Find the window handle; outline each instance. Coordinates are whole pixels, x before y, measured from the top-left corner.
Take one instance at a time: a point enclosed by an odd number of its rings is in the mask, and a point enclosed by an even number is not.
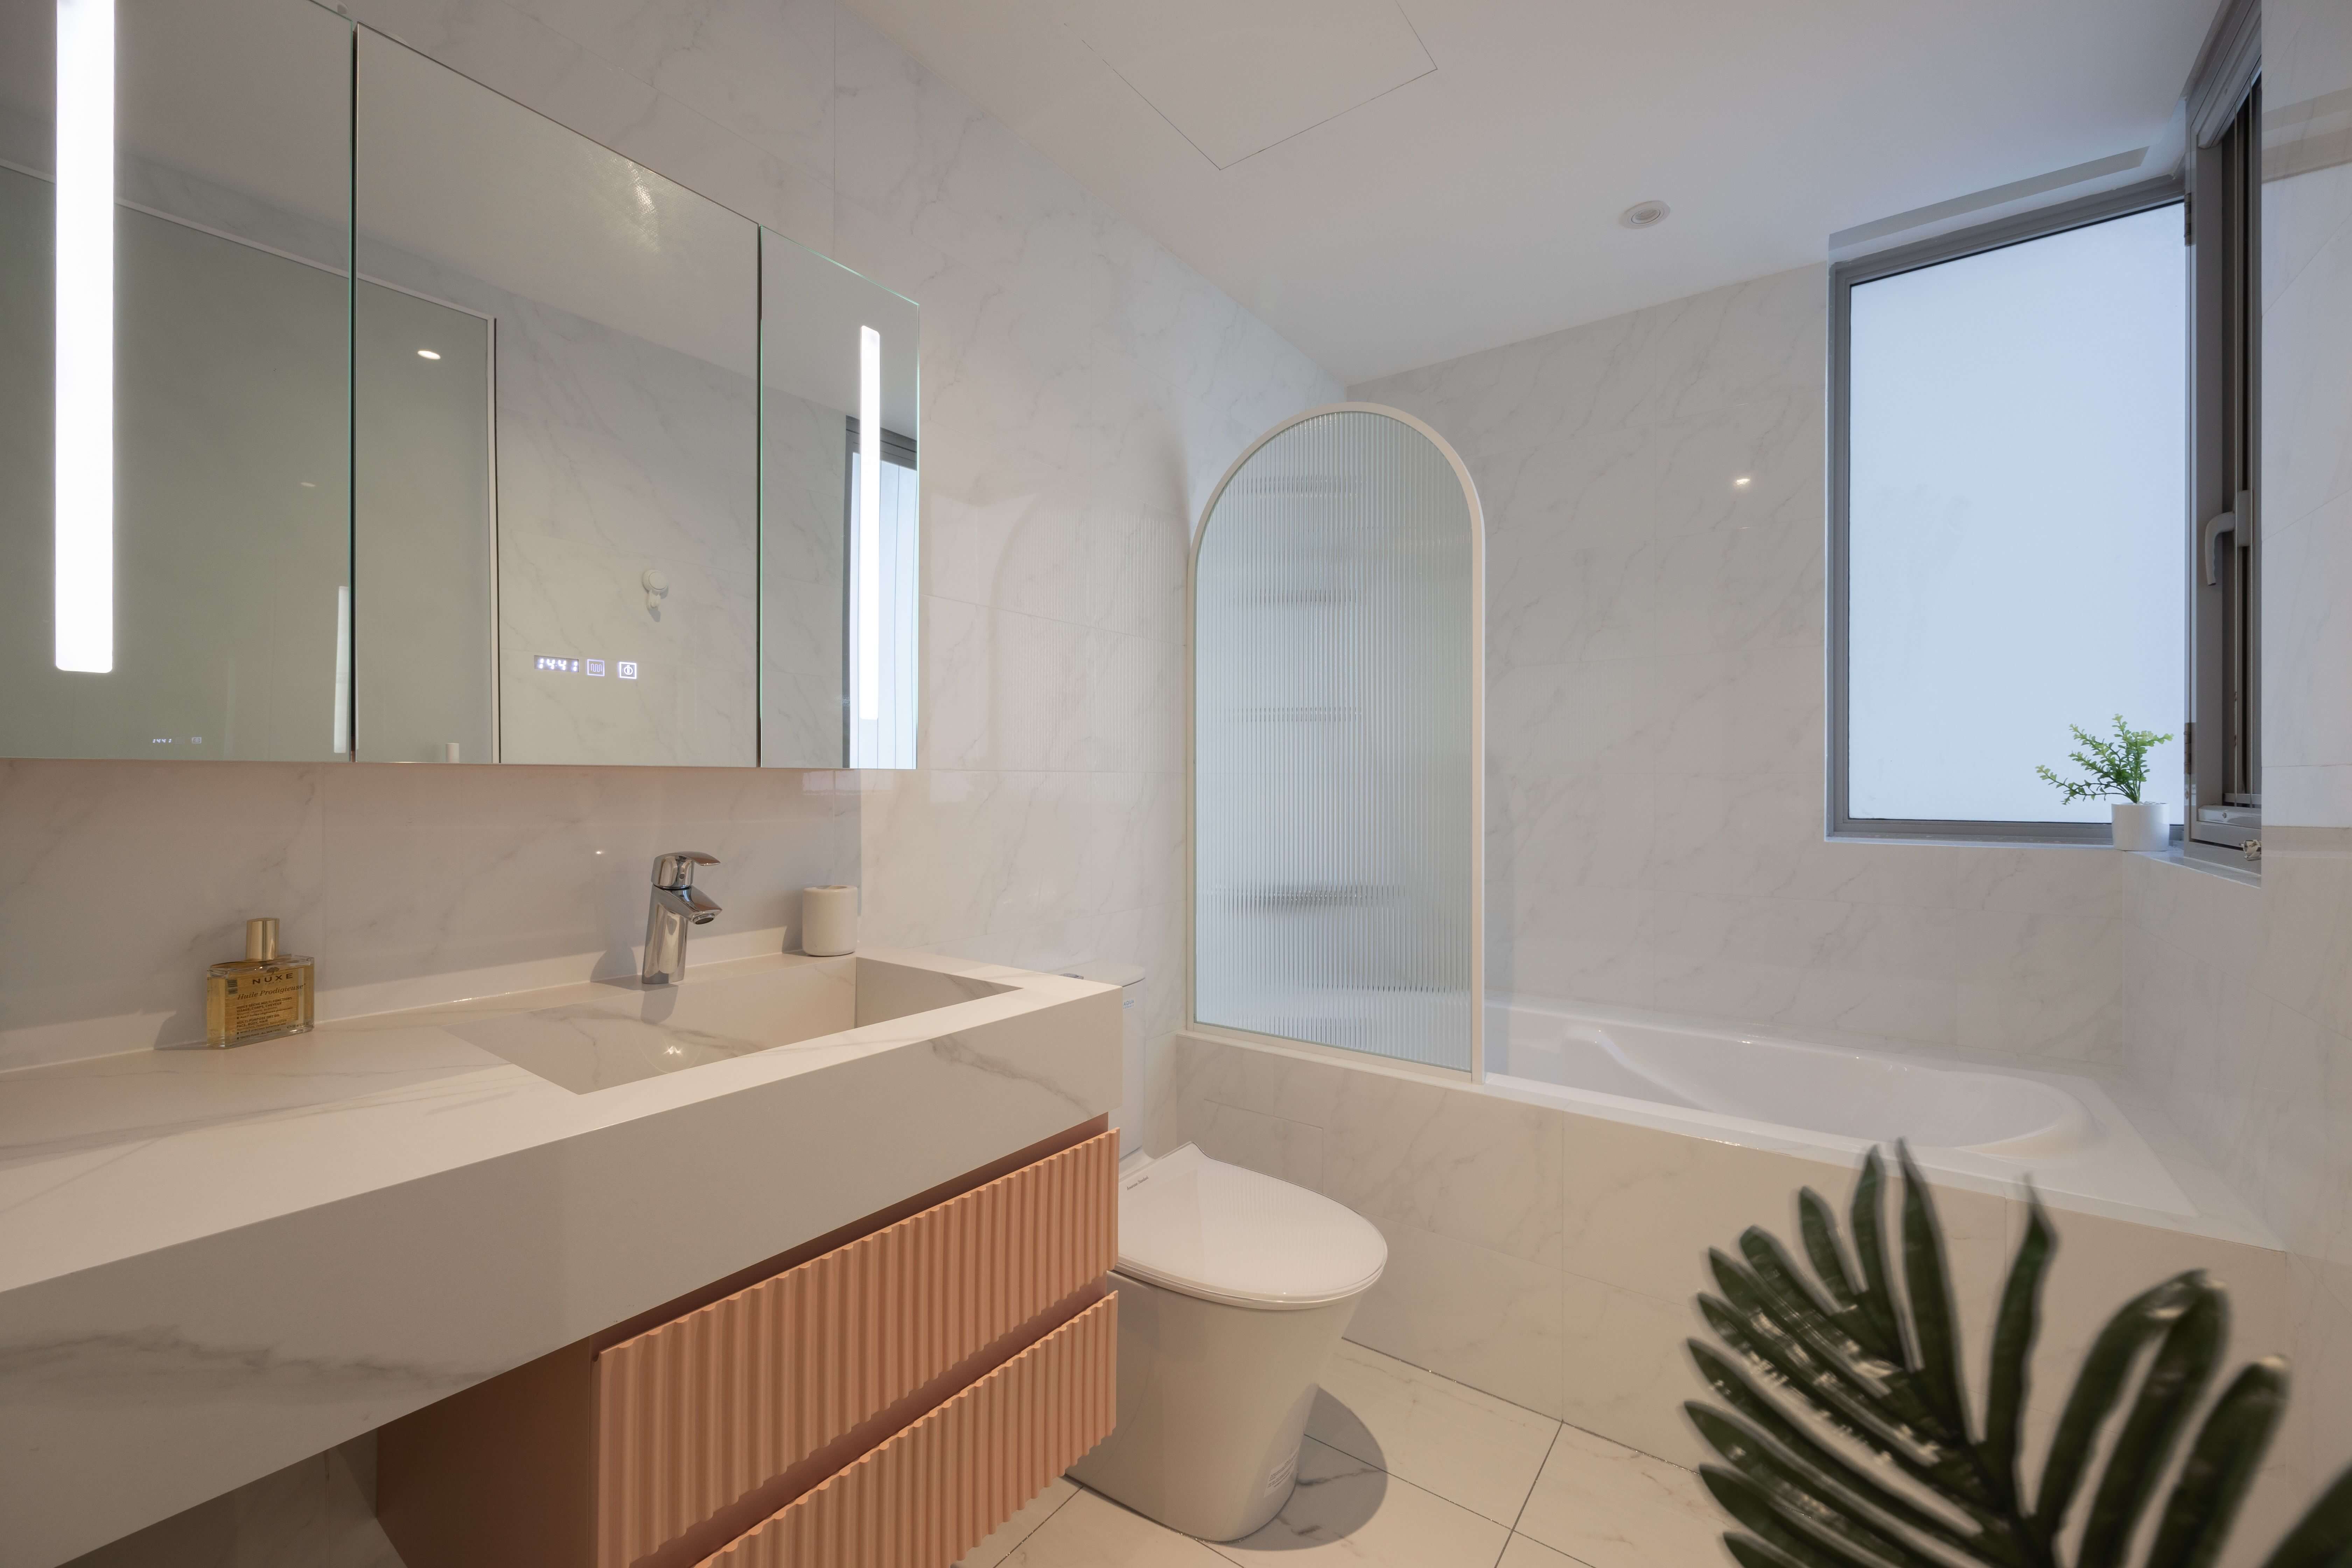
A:
[[[2233,510],[2215,514],[2204,523],[2201,532],[2200,547],[2205,584],[2210,586],[2220,584],[2216,551],[2219,535],[2227,532],[2237,536],[2234,542],[2241,549],[2252,545],[2252,526],[2241,527],[2241,517],[2251,521],[2252,498],[2249,491],[2240,490]]]

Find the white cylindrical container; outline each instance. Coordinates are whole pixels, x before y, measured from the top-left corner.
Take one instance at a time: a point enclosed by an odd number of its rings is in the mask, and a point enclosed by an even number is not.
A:
[[[2116,802],[2112,808],[2114,847],[2119,850],[2137,852],[2162,852],[2169,847],[2169,824],[2168,802]]]
[[[854,952],[856,947],[857,905],[858,893],[856,886],[830,885],[805,887],[803,899],[803,952],[814,956],[837,956]]]

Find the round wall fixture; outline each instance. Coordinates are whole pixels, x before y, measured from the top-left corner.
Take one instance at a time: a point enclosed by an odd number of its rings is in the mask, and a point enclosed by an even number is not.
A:
[[[1620,216],[1618,220],[1622,226],[1631,229],[1640,229],[1654,226],[1668,216],[1671,209],[1664,202],[1654,200],[1646,200],[1627,207]]]

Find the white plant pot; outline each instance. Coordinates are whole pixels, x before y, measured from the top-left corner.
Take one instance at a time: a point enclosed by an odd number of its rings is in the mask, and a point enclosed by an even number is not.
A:
[[[2168,803],[2158,801],[2134,803],[2117,802],[2112,807],[2114,848],[2129,852],[2162,852],[2169,847],[2169,822]]]

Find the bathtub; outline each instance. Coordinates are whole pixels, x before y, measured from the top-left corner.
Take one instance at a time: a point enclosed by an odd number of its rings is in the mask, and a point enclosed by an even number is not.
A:
[[[2061,1237],[2043,1306],[2028,1438],[2045,1442],[2077,1360],[2126,1295],[2184,1268],[2205,1268],[2231,1289],[2232,1360],[2288,1346],[2293,1290],[2279,1243],[2152,1111],[2137,1126],[2132,1091],[2069,1075],[1958,1062],[1854,1043],[1515,998],[1494,1000],[1486,1015],[1486,1076],[1442,1075],[1380,1057],[1190,1025],[1157,1053],[1148,1140],[1160,1152],[1193,1142],[1206,1153],[1323,1193],[1367,1215],[1390,1242],[1389,1268],[1350,1321],[1355,1342],[1644,1452],[1692,1466],[1708,1458],[1680,1409],[1698,1391],[1684,1342],[1699,1329],[1691,1297],[1713,1286],[1704,1259],[1756,1224],[1795,1245],[1793,1194],[1810,1185],[1843,1210],[1864,1152],[1905,1137],[1932,1181],[1973,1380],[2027,1216],[2021,1196],[2030,1178]],[[1310,1021],[1396,1013],[1395,998],[1323,996]]]
[[[1486,1017],[1487,1085],[1514,1098],[1766,1148],[1849,1155],[1906,1138],[1922,1169],[1970,1179],[1970,1184],[2013,1184],[2030,1177],[2040,1191],[2180,1216],[2197,1211],[2159,1157],[2100,1085],[2082,1077],[1970,1065],[1756,1032],[1611,1016],[1538,1000],[1490,1001]]]

